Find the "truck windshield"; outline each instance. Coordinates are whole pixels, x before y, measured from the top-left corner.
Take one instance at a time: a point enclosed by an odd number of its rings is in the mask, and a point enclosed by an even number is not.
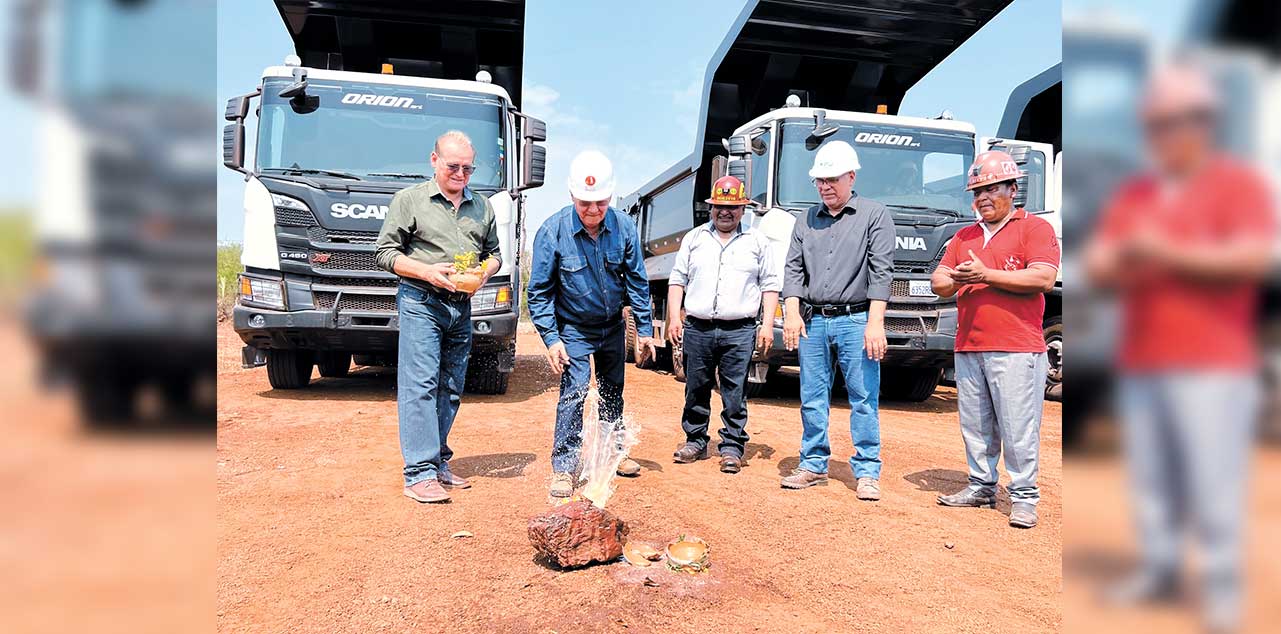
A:
[[[846,141],[856,148],[861,166],[857,173],[855,189],[859,194],[889,205],[930,210],[955,216],[970,216],[970,201],[964,189],[966,171],[974,158],[974,136],[965,133],[927,130],[920,128],[857,123],[841,123],[839,131],[823,140],[823,144],[838,140]],[[779,205],[790,208],[808,207],[821,201],[809,173],[817,149],[808,148],[806,140],[813,128],[813,120],[783,121],[776,189]]]
[[[505,186],[506,154],[503,121],[503,102],[497,97],[405,86],[310,79],[306,92],[307,100],[280,98],[279,93],[294,82],[286,77],[265,80],[257,144],[257,170],[276,169],[325,170],[340,172],[366,179],[387,180],[419,180],[433,176],[430,157],[436,137],[450,130],[463,131],[472,141],[476,151],[472,188],[501,188]]]

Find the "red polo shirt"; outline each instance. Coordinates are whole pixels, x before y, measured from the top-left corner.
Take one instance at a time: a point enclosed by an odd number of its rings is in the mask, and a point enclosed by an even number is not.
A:
[[[1125,370],[1136,371],[1207,369],[1248,369],[1257,364],[1257,308],[1259,283],[1249,280],[1197,280],[1150,265],[1127,268],[1127,282],[1121,290],[1122,325],[1119,335],[1118,364]],[[1276,230],[1270,186],[1251,167],[1229,158],[1216,158],[1177,191],[1162,194],[1160,181],[1150,175],[1139,176],[1122,185],[1102,214],[1097,240],[1124,241],[1143,229],[1155,231],[1176,245],[1219,245],[1244,236],[1272,236]]]
[[[959,352],[1046,352],[1042,330],[1045,301],[1042,293],[1016,294],[982,283],[964,285],[957,294],[958,320],[955,348]],[[970,259],[969,252],[973,251],[987,267],[1010,271],[1026,269],[1032,266],[1045,266],[1057,269],[1060,261],[1060,248],[1052,226],[1046,221],[1019,208],[991,238],[987,240],[982,222],[960,229],[950,242],[939,265],[939,269],[950,270]]]

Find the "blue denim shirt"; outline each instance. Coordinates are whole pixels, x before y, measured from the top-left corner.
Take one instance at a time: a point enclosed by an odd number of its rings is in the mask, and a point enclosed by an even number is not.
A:
[[[531,276],[526,291],[532,321],[546,345],[550,346],[560,341],[558,326],[565,323],[584,326],[603,326],[619,316],[624,306],[629,306],[640,337],[653,337],[650,294],[638,231],[630,219],[611,207],[606,212],[600,232],[595,240],[588,235],[572,204],[560,210],[543,223],[534,240]]]

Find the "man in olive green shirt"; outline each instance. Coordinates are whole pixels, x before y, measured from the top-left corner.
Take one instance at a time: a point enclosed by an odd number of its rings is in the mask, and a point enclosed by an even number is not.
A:
[[[400,440],[404,464],[404,495],[419,502],[446,502],[451,498],[444,488],[468,488],[471,484],[449,471],[448,462],[453,454],[446,441],[459,406],[471,344],[470,294],[459,291],[449,278],[456,255],[473,251],[483,266],[482,283],[499,270],[499,244],[494,212],[488,200],[467,187],[474,165],[475,152],[469,139],[461,132],[449,131],[437,139],[431,156],[434,178],[396,193],[376,242],[378,266],[401,277],[397,298],[399,314],[399,341],[397,385]]]

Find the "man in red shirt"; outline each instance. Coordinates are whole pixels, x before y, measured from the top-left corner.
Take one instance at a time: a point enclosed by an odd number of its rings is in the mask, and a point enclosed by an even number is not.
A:
[[[959,416],[969,467],[969,487],[953,495],[939,495],[938,504],[956,507],[994,507],[998,477],[997,462],[1003,452],[1010,477],[1011,527],[1032,528],[1037,524],[1039,436],[1048,363],[1042,329],[1045,302],[1043,294],[1054,287],[1061,252],[1051,224],[1014,206],[1018,178],[1022,175],[1014,160],[1005,152],[989,151],[979,155],[970,169],[967,189],[974,194],[973,208],[980,218],[974,225],[959,230],[949,244],[931,280],[933,292],[942,297],[957,295],[958,323],[954,354]]]
[[[1153,170],[1124,182],[1104,211],[1098,231],[1086,250],[1086,268],[1093,282],[1117,291],[1123,312],[1118,354],[1117,404],[1134,495],[1142,556],[1141,569],[1111,591],[1111,599],[1126,603],[1177,598],[1185,532],[1191,529],[1203,551],[1204,615],[1209,630],[1230,632],[1237,624],[1241,591],[1241,535],[1251,438],[1260,400],[1257,378],[1256,312],[1259,283],[1270,269],[1275,235],[1274,210],[1268,185],[1253,169],[1215,151],[1218,93],[1204,71],[1185,63],[1174,63],[1153,73],[1140,112]]]

